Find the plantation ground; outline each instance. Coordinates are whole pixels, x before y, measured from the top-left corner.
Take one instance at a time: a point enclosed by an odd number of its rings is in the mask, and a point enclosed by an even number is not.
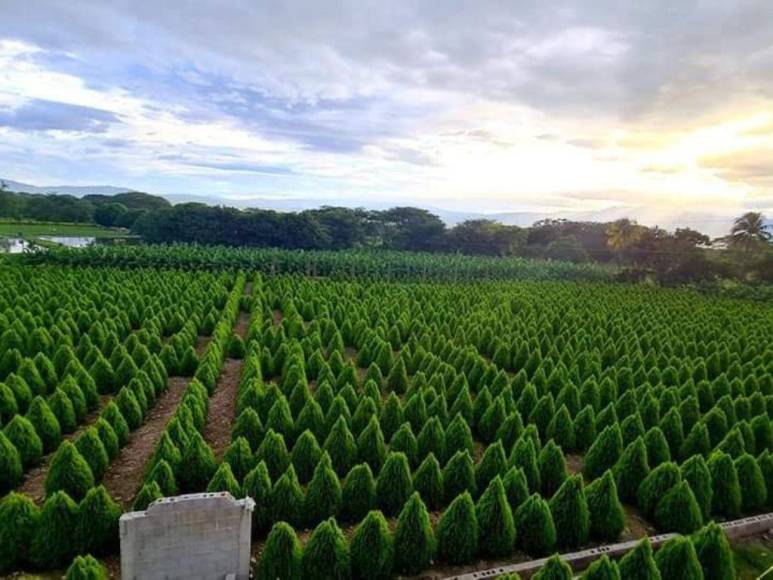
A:
[[[65,236],[80,237],[113,238],[127,237],[127,233],[121,230],[105,228],[96,225],[47,222],[36,222],[24,221],[20,222],[0,219],[0,236],[13,237],[21,236],[27,238],[41,236]]]
[[[141,508],[167,493],[225,490],[258,499],[254,534],[256,555],[272,544],[270,532],[275,521],[288,521],[311,555],[318,544],[348,549],[370,561],[378,560],[378,541],[363,546],[354,532],[371,509],[382,511],[399,552],[413,559],[396,559],[391,573],[439,575],[665,531],[693,532],[709,521],[769,510],[773,501],[773,382],[773,309],[771,305],[707,297],[685,291],[585,282],[392,282],[233,272],[14,266],[0,271],[0,379],[1,460],[12,476],[15,453],[19,476],[2,480],[3,492],[24,492],[39,506],[54,506],[64,491],[83,506],[91,488],[101,484],[122,509]],[[69,540],[33,530],[29,549],[8,564],[0,549],[0,569],[63,567],[84,545],[38,553]],[[114,521],[107,515],[96,553],[116,554]],[[284,557],[270,550],[256,571],[264,577],[271,560]],[[325,520],[332,515],[344,531],[339,541]],[[109,440],[123,429],[126,439],[108,454]],[[69,520],[75,528],[85,508],[76,506]],[[11,532],[0,511],[0,541]],[[35,453],[35,433],[47,446]],[[313,556],[303,556],[303,566],[314,567]],[[53,423],[59,424],[60,437],[51,436]],[[103,498],[100,513],[113,513]],[[464,531],[451,537],[445,528]]]

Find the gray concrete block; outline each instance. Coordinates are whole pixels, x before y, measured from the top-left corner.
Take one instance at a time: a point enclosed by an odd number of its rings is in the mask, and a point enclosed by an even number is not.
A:
[[[229,577],[239,580],[249,580],[252,512],[255,502],[249,498],[236,501],[229,493],[203,493],[164,498],[154,501],[145,512],[128,512],[120,518],[121,574],[125,580],[168,580],[179,579],[204,580],[221,579]]]

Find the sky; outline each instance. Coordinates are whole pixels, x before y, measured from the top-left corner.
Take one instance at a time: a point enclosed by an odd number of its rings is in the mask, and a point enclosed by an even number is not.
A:
[[[474,0],[196,0],[67,0],[0,0],[0,176],[37,185],[118,185],[159,194],[191,194],[236,200],[256,197],[338,200],[349,205],[381,202],[483,212],[516,211],[600,216],[624,213],[644,222],[710,220],[751,210],[773,213],[773,2],[769,0]]]

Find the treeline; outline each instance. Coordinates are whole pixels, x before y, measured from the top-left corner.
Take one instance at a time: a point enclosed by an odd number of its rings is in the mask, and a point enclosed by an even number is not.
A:
[[[0,188],[0,218],[19,220],[30,220],[50,222],[93,223],[107,227],[132,228],[137,218],[145,213],[157,211],[171,205],[163,198],[139,192],[130,192],[113,195],[89,195],[79,198],[69,195],[50,194],[46,195],[10,192]]]

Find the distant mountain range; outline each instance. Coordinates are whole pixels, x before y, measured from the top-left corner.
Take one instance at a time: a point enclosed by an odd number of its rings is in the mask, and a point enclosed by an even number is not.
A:
[[[735,216],[727,216],[698,211],[665,216],[641,211],[634,211],[625,207],[614,207],[598,211],[573,211],[551,212],[520,211],[487,213],[452,210],[419,203],[414,204],[373,201],[354,202],[337,199],[285,198],[275,198],[257,197],[245,199],[233,199],[216,196],[201,196],[186,194],[164,194],[160,196],[175,204],[193,202],[242,208],[271,209],[277,211],[300,211],[326,206],[362,207],[372,210],[381,210],[400,205],[410,205],[430,211],[450,226],[472,219],[492,219],[507,225],[527,226],[544,219],[562,219],[582,221],[608,222],[628,216],[650,226],[657,225],[669,230],[679,227],[689,227],[715,237],[727,234]],[[90,195],[113,195],[133,191],[131,188],[111,186],[74,186],[70,185],[48,186],[37,186],[1,178],[8,190],[36,194],[67,194],[79,197]],[[767,224],[773,228],[773,219],[768,219]]]

